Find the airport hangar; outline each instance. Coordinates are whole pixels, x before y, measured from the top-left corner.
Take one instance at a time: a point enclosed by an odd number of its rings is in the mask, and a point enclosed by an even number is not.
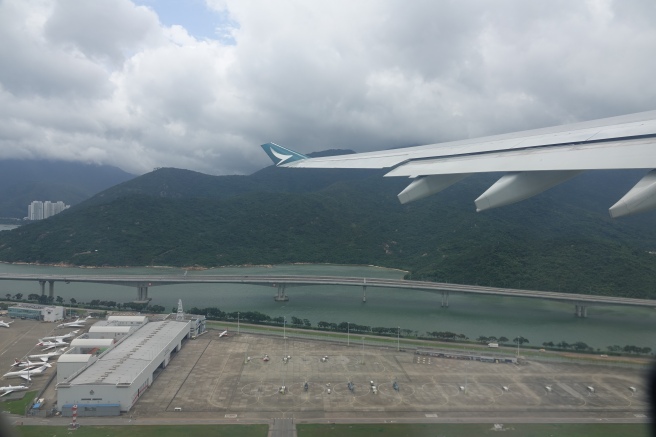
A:
[[[64,308],[61,306],[54,306],[24,303],[18,303],[17,305],[13,305],[8,308],[8,315],[12,318],[30,319],[51,322],[62,320],[64,317]]]
[[[102,354],[92,364],[82,368],[68,377],[66,381],[57,384],[57,402],[63,416],[72,416],[72,405],[77,405],[78,416],[107,416],[129,411],[139,398],[153,382],[157,369],[166,367],[171,359],[171,355],[181,350],[183,340],[192,336],[191,331],[193,321],[189,320],[179,321],[168,320],[156,322],[148,322]]]

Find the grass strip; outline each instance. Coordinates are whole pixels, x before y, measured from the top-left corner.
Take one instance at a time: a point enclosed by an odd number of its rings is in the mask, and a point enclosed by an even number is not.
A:
[[[144,425],[116,426],[99,426],[83,425],[73,432],[76,437],[123,437],[127,436],[134,437],[177,437],[200,436],[227,437],[266,437],[268,433],[268,425]],[[71,434],[67,427],[51,426],[16,426],[15,428],[18,437],[39,437]]]
[[[503,429],[495,429],[494,424],[297,424],[297,437],[326,437],[330,436],[351,437],[373,436],[382,437],[475,437],[483,436],[524,437],[614,437],[620,436],[645,437],[650,436],[650,428],[648,424],[503,424]]]

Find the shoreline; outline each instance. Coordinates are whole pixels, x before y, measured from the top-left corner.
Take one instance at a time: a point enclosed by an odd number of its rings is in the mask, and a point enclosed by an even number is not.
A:
[[[389,270],[400,272],[406,274],[411,272],[398,268],[386,267],[368,264],[350,264],[328,263],[319,263],[301,262],[282,264],[253,264],[231,265],[225,265],[209,267],[193,266],[167,266],[161,265],[131,266],[127,265],[123,266],[100,266],[78,265],[66,263],[40,263],[18,262],[10,262],[0,261],[0,264],[11,265],[39,266],[52,267],[91,269],[110,269],[133,268],[173,269],[177,269],[193,271],[202,271],[214,269],[231,268],[255,268],[259,267],[268,268],[273,268],[277,266],[300,266],[304,265],[356,267],[364,267]]]

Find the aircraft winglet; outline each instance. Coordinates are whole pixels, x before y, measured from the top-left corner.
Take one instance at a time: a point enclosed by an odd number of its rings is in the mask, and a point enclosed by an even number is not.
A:
[[[261,146],[267,154],[272,160],[276,166],[280,166],[292,162],[301,160],[308,159],[308,157],[299,153],[278,145],[274,143],[266,143]]]

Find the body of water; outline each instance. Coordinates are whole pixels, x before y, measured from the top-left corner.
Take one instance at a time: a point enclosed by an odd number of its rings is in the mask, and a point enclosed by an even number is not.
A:
[[[5,231],[14,229],[20,227],[17,225],[12,225],[0,224],[0,231]]]
[[[318,286],[287,287],[288,302],[276,302],[272,299],[278,289],[271,287],[237,284],[195,284],[159,286],[148,288],[152,303],[172,308],[177,306],[178,299],[182,299],[185,308],[214,306],[226,311],[259,311],[273,317],[279,316],[307,318],[316,326],[319,321],[334,322],[348,322],[372,326],[397,327],[419,331],[451,331],[474,339],[480,336],[491,336],[513,338],[519,335],[528,339],[531,345],[540,345],[546,341],[573,343],[579,341],[603,350],[610,345],[632,345],[656,349],[654,333],[656,326],[656,310],[651,308],[637,308],[618,306],[588,306],[588,318],[575,318],[573,304],[535,299],[486,296],[450,293],[449,308],[441,308],[441,294],[409,290],[367,288],[367,303],[362,303],[362,287]],[[201,271],[189,271],[188,275],[219,274],[265,274],[328,275],[365,277],[402,278],[404,271],[362,266],[310,265],[284,265],[286,266],[220,268]],[[56,282],[54,295],[61,296],[67,303],[72,298],[86,302],[96,299],[126,302],[137,299],[136,288],[115,285],[87,284]],[[185,270],[174,268],[125,268],[99,269],[0,264],[0,273],[89,274],[105,273],[118,274],[130,274],[183,275]],[[41,293],[38,282],[12,281],[0,281],[0,295]]]

